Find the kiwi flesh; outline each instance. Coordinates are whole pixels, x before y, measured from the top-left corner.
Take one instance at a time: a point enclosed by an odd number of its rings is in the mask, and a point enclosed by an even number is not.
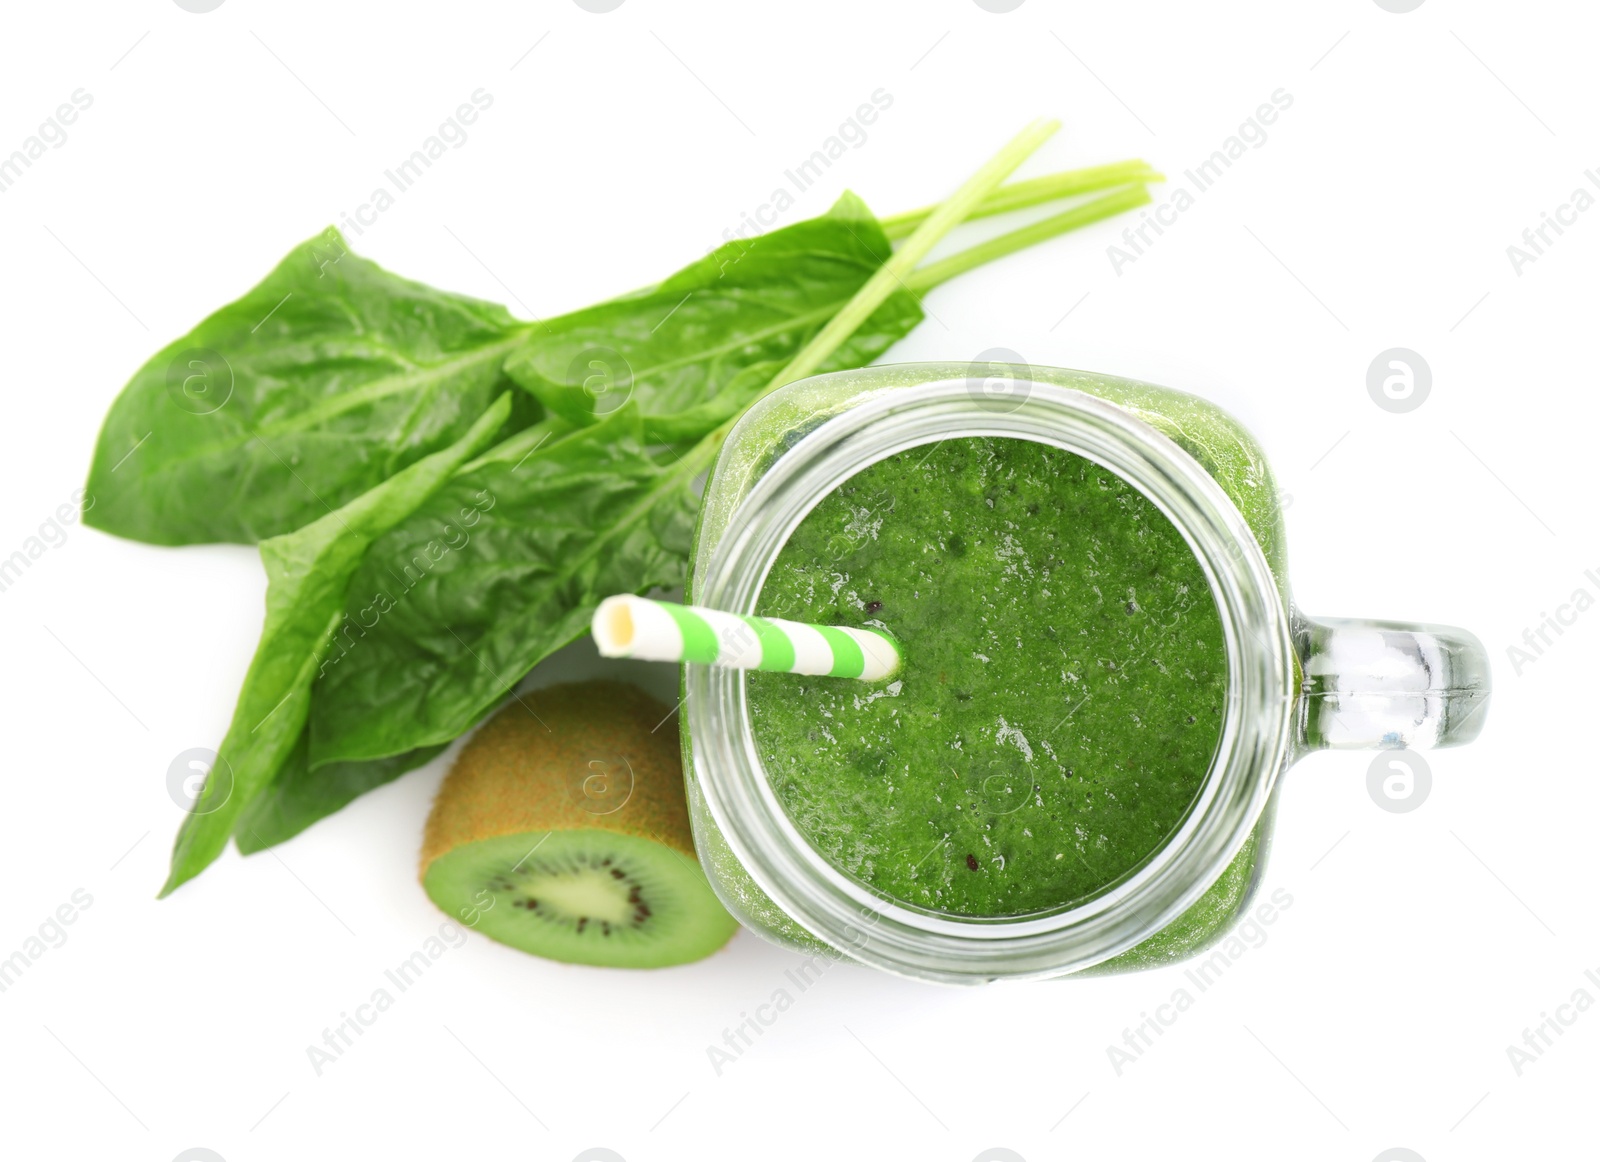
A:
[[[683,786],[676,726],[668,709],[630,684],[597,681],[544,688],[516,698],[470,739],[441,787],[426,826],[421,865],[422,885],[435,904],[463,924],[522,951],[564,962],[634,968],[661,967],[699,960],[726,944],[737,924],[716,899],[695,857]]]

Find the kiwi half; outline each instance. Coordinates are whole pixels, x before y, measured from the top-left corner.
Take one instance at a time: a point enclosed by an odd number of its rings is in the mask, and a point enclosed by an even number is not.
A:
[[[661,967],[699,960],[726,944],[737,924],[715,897],[696,859],[684,794],[676,725],[668,709],[633,686],[606,680],[543,688],[515,700],[481,728],[461,753],[441,787],[426,825],[420,875],[429,898],[459,922],[522,951],[565,962],[633,968]]]

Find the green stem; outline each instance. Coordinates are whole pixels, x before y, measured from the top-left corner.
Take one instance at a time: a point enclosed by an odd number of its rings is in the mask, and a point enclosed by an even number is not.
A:
[[[1135,183],[1153,183],[1166,179],[1142,160],[1132,160],[1061,172],[1002,186],[983,200],[968,217],[974,219],[1017,210],[1075,195]],[[897,240],[908,235],[936,210],[938,206],[929,206],[886,217],[880,221],[890,240]]]
[[[946,281],[974,268],[1057,236],[1151,202],[1147,188],[1141,184],[1128,187],[1084,203],[1058,214],[996,237],[917,270],[906,279],[906,287],[919,296]]]
[[[910,275],[915,267],[948,232],[968,217],[1022,162],[1059,128],[1059,121],[1039,120],[1027,127],[923,220],[901,247],[861,286],[853,297],[771,381],[766,391],[812,374]]]

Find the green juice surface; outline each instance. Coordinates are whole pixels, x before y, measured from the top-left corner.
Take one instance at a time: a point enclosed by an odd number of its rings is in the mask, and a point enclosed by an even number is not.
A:
[[[1162,844],[1187,812],[1208,771],[1221,729],[1228,677],[1220,619],[1201,566],[1174,526],[1130,484],[1086,459],[1043,444],[1012,438],[968,437],[920,447],[870,466],[818,503],[782,549],[760,595],[759,614],[815,623],[884,627],[902,643],[904,668],[886,684],[758,672],[747,676],[754,737],[774,791],[804,837],[836,867],[887,895],[917,906],[968,916],[1005,916],[1061,907],[1116,882]]]

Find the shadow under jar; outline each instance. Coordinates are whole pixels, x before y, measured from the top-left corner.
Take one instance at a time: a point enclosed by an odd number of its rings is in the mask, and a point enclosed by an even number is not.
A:
[[[715,892],[742,923],[782,946],[843,957],[913,978],[956,984],[1125,970],[1170,963],[1206,948],[1249,908],[1267,857],[1278,774],[1313,748],[1418,748],[1465,743],[1478,733],[1489,694],[1487,657],[1473,635],[1449,627],[1303,618],[1290,601],[1278,491],[1258,444],[1225,412],[1189,394],[1108,376],[1046,368],[909,364],[822,375],[786,386],[758,403],[731,432],[706,487],[687,600],[733,613],[884,628],[901,642],[903,669],[880,684],[686,665],[682,744],[696,846]]]

